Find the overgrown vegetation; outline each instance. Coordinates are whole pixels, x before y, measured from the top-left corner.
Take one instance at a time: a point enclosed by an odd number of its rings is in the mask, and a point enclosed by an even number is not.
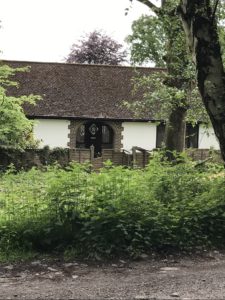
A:
[[[224,247],[225,237],[225,174],[222,165],[206,164],[195,167],[195,163],[188,161],[175,165],[161,160],[161,156],[158,153],[145,170],[114,167],[109,163],[98,173],[91,173],[88,165],[73,164],[65,170],[57,166],[49,167],[45,172],[35,169],[25,172],[15,173],[13,168],[1,175],[0,188],[0,248],[3,253],[10,254],[15,248],[23,252],[49,252],[56,251],[65,252],[72,251],[77,255],[92,258],[121,256],[126,255],[134,257],[142,253],[147,253],[151,251],[178,250],[190,250],[199,247]]]
[[[51,149],[47,146],[42,148],[30,149],[26,149],[26,151],[22,151],[17,149],[0,149],[0,171],[6,170],[9,166],[9,165],[13,164],[16,170],[28,170],[34,167],[43,168],[47,165],[51,165],[56,163],[56,162],[62,166],[65,166],[69,164],[69,148],[62,148],[58,147]]]
[[[29,120],[25,115],[23,108],[23,104],[27,103],[35,105],[36,101],[41,99],[41,97],[33,94],[25,96],[25,95],[17,97],[8,95],[8,89],[11,87],[19,87],[17,82],[13,81],[12,76],[19,72],[27,72],[29,68],[13,68],[7,65],[0,63],[0,116],[1,114],[0,123],[0,149],[11,149],[23,150],[32,147],[36,147],[37,143],[34,138],[32,133],[33,127],[33,121]]]

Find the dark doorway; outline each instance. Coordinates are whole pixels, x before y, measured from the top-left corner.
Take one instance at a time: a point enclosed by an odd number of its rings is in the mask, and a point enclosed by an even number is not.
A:
[[[198,148],[198,139],[199,125],[192,126],[194,125],[191,124],[187,124],[186,127],[186,148]]]
[[[94,150],[95,157],[97,157],[101,155],[102,148],[101,145],[102,135],[101,124],[99,123],[87,123],[85,126],[85,148],[90,148],[93,144],[95,152]]]
[[[113,149],[113,131],[111,127],[101,122],[96,122],[92,121],[94,122],[89,122],[85,124],[81,125],[77,132],[76,143],[76,147],[79,148],[84,148],[89,149],[93,144],[94,148],[94,156],[97,157],[101,156],[102,150],[103,149]]]

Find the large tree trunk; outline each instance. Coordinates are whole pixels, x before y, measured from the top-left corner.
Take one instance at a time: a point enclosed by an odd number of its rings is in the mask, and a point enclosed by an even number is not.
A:
[[[173,152],[183,152],[185,148],[186,127],[186,123],[187,105],[186,100],[183,99],[179,105],[175,106],[170,113],[168,120],[166,124],[165,141],[165,145],[168,160],[172,160],[176,159]],[[168,39],[167,44],[167,53],[165,57],[167,68],[168,74],[171,78],[167,82],[168,86],[179,88],[182,88],[183,80],[182,76],[178,70],[177,65],[177,59],[178,55],[174,51],[174,36],[177,30],[181,29],[180,26],[181,26],[179,22],[177,22],[175,27],[169,32],[167,34]],[[187,63],[183,57],[182,63],[184,68]],[[174,18],[172,15],[171,19],[172,23]],[[179,57],[179,65],[181,64],[181,60]]]
[[[179,54],[176,50],[177,45],[177,41],[175,37],[177,37],[177,33],[181,32],[182,28],[178,18],[173,14],[168,14],[169,1],[161,0],[161,7],[157,7],[152,0],[136,0],[147,6],[160,18],[164,24],[164,31],[166,35],[167,39],[166,48],[164,49],[166,52],[164,59],[166,63],[168,74],[171,78],[165,84],[172,87],[182,88],[182,86],[186,80],[183,76],[183,72],[189,63],[186,53],[186,48],[181,46],[179,49]],[[166,124],[165,143],[165,147],[167,151],[167,158],[170,160],[174,160],[175,158],[172,152],[183,152],[185,147],[185,143],[186,125],[185,123],[187,107],[185,98],[180,102],[180,106],[174,107],[172,111],[169,116],[169,119]]]
[[[196,64],[198,85],[201,96],[212,123],[214,130],[219,142],[223,160],[225,161],[225,75],[221,55],[221,53],[214,11],[210,6],[210,0],[182,0],[179,9],[183,25],[187,38],[189,46]]]
[[[169,119],[166,125],[166,129],[165,142],[167,152],[167,156],[169,160],[171,160],[175,159],[173,152],[174,151],[178,152],[182,152],[184,150],[185,144],[186,123],[185,120],[187,110],[183,107],[178,107],[174,109],[171,113],[169,117]]]

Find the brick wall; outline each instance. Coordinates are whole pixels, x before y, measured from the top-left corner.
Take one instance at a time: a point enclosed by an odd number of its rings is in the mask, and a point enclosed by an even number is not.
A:
[[[211,157],[212,162],[216,162],[221,163],[223,162],[222,159],[221,155],[219,150],[203,149],[186,149],[186,152],[189,157],[196,161],[199,160],[204,160],[210,157]]]
[[[12,162],[15,166],[17,170],[22,168],[27,170],[34,166],[40,167],[57,162],[63,166],[68,165],[70,161],[75,161],[80,163],[89,162],[93,164],[93,169],[97,170],[103,166],[103,163],[110,159],[114,165],[133,166],[133,156],[124,152],[105,149],[102,152],[102,156],[97,158],[91,158],[91,153],[90,149],[62,149],[60,148],[51,150],[47,148],[41,149],[30,149],[24,152],[21,152],[14,150],[9,151],[3,150],[0,151],[0,170],[5,170]],[[210,157],[213,159],[209,160],[215,162],[223,163],[221,156],[219,151],[214,151],[207,149],[188,149],[187,154],[194,160],[198,161],[204,160]],[[136,151],[136,157],[135,166],[142,168],[146,166],[150,158],[150,154]]]
[[[68,127],[69,131],[68,137],[69,139],[68,146],[71,150],[72,149],[76,148],[76,134],[78,129],[83,123],[83,121],[81,121],[71,120],[71,121]]]
[[[89,149],[70,149],[69,152],[70,161],[76,161],[82,163],[87,162],[85,161],[90,161],[91,159],[91,154]]]

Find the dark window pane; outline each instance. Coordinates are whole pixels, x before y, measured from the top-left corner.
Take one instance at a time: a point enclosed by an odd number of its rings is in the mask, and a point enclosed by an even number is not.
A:
[[[76,141],[77,144],[82,144],[84,143],[85,133],[85,125],[81,125],[78,130],[77,132]]]
[[[198,135],[199,127],[198,125],[192,126],[191,124],[187,124],[186,127],[186,148],[198,148]]]
[[[164,142],[165,142],[165,123],[161,123],[157,126],[156,141],[156,148],[160,148],[162,147]]]
[[[111,138],[110,133],[111,133],[109,127],[105,125],[102,125],[102,143],[107,144],[111,142]]]

